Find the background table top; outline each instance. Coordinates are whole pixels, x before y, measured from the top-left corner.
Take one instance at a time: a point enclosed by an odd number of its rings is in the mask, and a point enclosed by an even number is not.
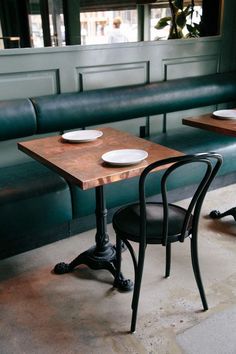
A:
[[[52,169],[69,181],[74,183],[84,190],[140,175],[144,168],[152,162],[173,156],[181,156],[183,153],[146,140],[132,135],[126,132],[111,128],[98,128],[103,132],[103,136],[94,141],[81,143],[69,143],[65,141],[59,136],[55,136],[37,139],[18,143],[18,148],[35,159]],[[112,150],[123,149],[132,149],[143,149],[148,152],[148,158],[136,165],[122,166],[112,166],[104,163],[101,157],[104,153]]]
[[[230,119],[219,119],[214,117],[212,113],[208,113],[210,114],[206,114],[194,117],[186,118],[185,117],[182,121],[184,125],[188,125],[194,127],[216,132],[222,134],[236,137],[236,120]]]

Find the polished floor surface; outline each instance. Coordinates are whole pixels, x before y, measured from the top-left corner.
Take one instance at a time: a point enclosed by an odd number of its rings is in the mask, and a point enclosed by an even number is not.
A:
[[[40,248],[29,252],[0,261],[0,354],[104,354],[123,353],[142,354],[236,354],[236,348],[236,224],[232,217],[227,217],[218,222],[208,218],[209,211],[217,207],[222,211],[235,205],[236,185],[231,185],[208,193],[204,204],[201,221],[199,244],[199,252],[202,274],[210,309],[206,312],[202,312],[200,299],[192,272],[188,240],[183,244],[176,244],[173,248],[173,258],[170,278],[164,280],[164,248],[157,246],[147,248],[147,252],[136,333],[129,334],[131,314],[130,306],[132,293],[121,293],[112,287],[113,278],[106,270],[94,271],[82,266],[71,274],[55,275],[50,271],[58,261],[70,261],[79,253],[94,243],[94,230]],[[126,276],[133,278],[133,270],[129,254],[126,251],[123,255],[123,271]],[[109,225],[110,238],[114,242],[114,235],[111,225]],[[183,206],[186,201],[180,202]]]

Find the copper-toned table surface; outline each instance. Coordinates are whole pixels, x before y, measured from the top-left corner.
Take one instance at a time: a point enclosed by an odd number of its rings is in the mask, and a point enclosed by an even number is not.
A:
[[[232,119],[221,119],[217,118],[211,113],[202,115],[196,117],[184,118],[182,121],[184,125],[186,125],[206,130],[211,131],[230,136],[232,136],[236,137],[236,120]],[[219,210],[213,210],[210,212],[210,216],[214,219],[219,219],[225,216],[232,215],[234,218],[236,222],[236,207],[233,207],[226,211],[221,213]]]
[[[208,113],[210,114],[206,114],[194,117],[186,118],[185,117],[182,121],[184,125],[188,125],[194,127],[212,131],[226,135],[232,136],[236,136],[236,120],[230,119],[219,119],[215,117],[214,117],[212,113]]]
[[[19,149],[23,151],[29,155],[57,172],[67,180],[76,184],[83,190],[103,185],[124,179],[138,176],[147,165],[157,160],[168,157],[183,155],[179,152],[137,137],[125,132],[111,128],[102,128],[98,130],[103,131],[103,136],[92,142],[78,143],[69,143],[64,141],[60,136],[55,136],[18,143]],[[148,158],[140,164],[121,167],[107,165],[102,161],[101,156],[107,151],[119,149],[142,149],[148,152]]]
[[[107,213],[103,189],[104,184],[112,183],[121,180],[139,176],[146,166],[155,161],[173,156],[181,156],[183,153],[151,142],[137,137],[125,132],[111,128],[98,128],[103,132],[103,136],[94,141],[81,143],[69,143],[65,141],[59,136],[54,136],[27,141],[18,143],[18,148],[43,164],[54,170],[68,181],[74,183],[84,190],[91,188],[95,188],[96,194],[96,222],[97,230],[95,238],[96,244],[88,250],[81,254],[68,264],[63,262],[56,265],[54,271],[59,274],[70,272],[80,264],[85,264],[94,269],[108,269],[115,277],[116,269],[116,254],[114,246],[110,244],[107,232]],[[104,163],[101,157],[104,153],[112,150],[123,149],[132,149],[143,149],[149,153],[147,159],[136,165],[122,166],[112,166]],[[130,290],[132,287],[131,281],[121,278],[119,284],[113,284],[123,290]]]

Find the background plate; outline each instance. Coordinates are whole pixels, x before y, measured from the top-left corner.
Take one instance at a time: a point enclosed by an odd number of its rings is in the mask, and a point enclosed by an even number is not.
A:
[[[75,143],[83,142],[87,142],[95,140],[103,135],[103,132],[98,130],[79,130],[77,131],[69,132],[62,135],[62,138],[67,141]]]
[[[230,109],[226,109],[228,110],[218,110],[214,112],[213,113],[214,116],[219,119],[236,119],[236,110]]]

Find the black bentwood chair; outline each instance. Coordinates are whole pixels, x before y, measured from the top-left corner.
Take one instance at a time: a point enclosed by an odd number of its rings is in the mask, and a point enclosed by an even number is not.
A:
[[[200,154],[169,158],[152,163],[142,172],[139,182],[139,203],[132,204],[121,208],[113,215],[113,226],[116,233],[117,269],[116,279],[118,279],[121,269],[121,247],[122,241],[126,245],[130,252],[134,264],[135,278],[132,303],[132,311],[131,332],[135,331],[136,325],[137,313],[141,284],[145,254],[147,244],[160,244],[166,247],[166,262],[165,277],[168,277],[170,273],[171,255],[171,243],[178,241],[183,243],[186,237],[190,237],[191,243],[191,257],[193,270],[198,288],[200,293],[203,309],[207,310],[208,306],[203,287],[198,260],[198,248],[197,246],[199,217],[203,201],[209,187],[217,173],[222,163],[222,158],[219,154],[213,153],[202,153]],[[190,172],[195,166],[197,177],[199,175],[199,181],[196,187],[189,205],[186,209],[168,202],[167,181],[175,173],[187,167]],[[145,194],[145,186],[148,175],[155,169],[163,165],[167,165],[162,177],[161,184],[161,188],[162,202],[147,202]],[[138,261],[129,240],[139,243]]]

